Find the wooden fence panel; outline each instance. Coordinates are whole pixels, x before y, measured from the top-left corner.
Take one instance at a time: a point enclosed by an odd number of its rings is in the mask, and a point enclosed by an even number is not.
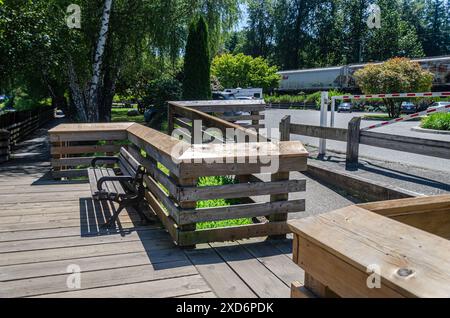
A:
[[[14,146],[20,141],[37,129],[46,123],[54,118],[55,107],[45,107],[30,111],[24,111],[8,112],[0,115],[0,128],[9,131],[10,135],[9,140],[10,146]]]
[[[10,150],[10,135],[9,131],[5,130],[0,130],[0,164],[9,160]]]
[[[360,143],[371,146],[394,150],[401,151],[446,159],[450,159],[450,142],[446,141],[434,140],[412,137],[392,135],[375,132],[365,131],[361,131],[360,139]]]

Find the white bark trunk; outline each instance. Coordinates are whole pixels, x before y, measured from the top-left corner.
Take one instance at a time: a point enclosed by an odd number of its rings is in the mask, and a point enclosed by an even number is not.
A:
[[[103,58],[109,29],[109,25],[111,9],[112,5],[112,0],[105,0],[104,5],[102,18],[100,31],[99,36],[97,43],[93,66],[93,71],[88,97],[88,118],[90,122],[98,121],[99,117],[99,111],[97,103],[98,97],[98,90],[100,82],[100,75]]]

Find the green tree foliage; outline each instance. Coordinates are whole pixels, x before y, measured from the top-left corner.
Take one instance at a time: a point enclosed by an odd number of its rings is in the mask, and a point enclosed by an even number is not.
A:
[[[449,3],[444,0],[429,0],[425,1],[424,12],[425,10],[424,31],[425,31],[423,35],[425,52],[429,55],[435,56],[440,55],[448,54],[450,46],[450,32],[449,28],[450,18]]]
[[[153,106],[152,111],[153,109],[154,113],[151,122],[151,126],[156,129],[161,130],[162,126],[162,123],[166,117],[167,111],[167,101],[173,101],[180,100],[182,96],[182,86],[180,82],[172,78],[168,77],[163,77],[162,79],[154,80],[150,81],[146,86],[145,95],[142,102],[148,107]]]
[[[426,92],[431,89],[434,76],[433,74],[422,69],[420,65],[406,58],[395,58],[381,64],[370,64],[355,73],[355,77],[359,86],[365,94],[392,93],[417,92]],[[388,106],[389,115],[392,117],[398,117],[400,114],[400,103],[391,99],[387,99],[383,102]]]
[[[206,100],[211,99],[211,86],[210,82],[211,78],[211,64],[209,43],[208,36],[208,28],[204,18],[202,16],[191,24],[186,47],[184,66],[183,99],[188,100]]]
[[[41,91],[41,95],[61,100],[68,93],[70,103],[69,112],[76,118],[81,119],[77,106],[86,96],[93,74],[93,63],[98,41],[102,13],[105,1],[80,0],[75,2],[81,7],[81,29],[69,29],[66,24],[66,7],[74,2],[70,0],[3,0],[0,9],[0,85],[0,91],[10,91],[18,87],[23,87],[27,90]],[[226,35],[236,22],[238,17],[240,0],[153,0],[113,0],[105,50],[99,74],[99,85],[96,96],[99,121],[110,121],[112,100],[116,92],[145,93],[145,83],[167,74],[179,79],[181,54],[184,49],[188,32],[188,27],[192,17],[201,14],[207,17],[207,23],[214,36],[210,36],[209,46],[217,51]]]
[[[445,0],[271,0],[248,0],[248,25],[243,32],[245,41],[241,46],[236,45],[238,38],[234,39],[234,48],[244,48],[240,50],[231,50],[232,53],[243,53],[255,56],[260,55],[273,61],[283,69],[291,69],[337,65],[384,60],[394,57],[415,57],[445,55],[450,54],[450,3]],[[369,15],[368,7],[373,3],[381,7],[382,29],[369,29],[366,23]]]
[[[236,55],[230,54],[225,54],[218,56],[213,60],[211,70],[213,75],[217,77],[223,86],[227,88],[233,88],[242,87],[240,88],[255,87],[262,88],[266,91],[270,91],[279,85],[280,77],[277,73],[278,70],[276,66],[270,66],[267,60],[261,57],[254,58],[250,56],[241,53]]]
[[[272,46],[274,34],[274,21],[272,17],[274,14],[274,0],[255,0],[248,2],[248,20],[249,24],[246,30],[246,39],[244,49],[245,54],[256,57],[261,56],[269,57],[272,53],[273,46]]]
[[[422,57],[424,53],[416,32],[412,26],[407,22],[401,20],[401,15],[399,2],[390,0],[378,0],[377,4],[380,6],[382,14],[382,25],[381,29],[370,30],[367,34],[365,49],[363,51],[367,60],[374,61],[382,61],[396,56],[417,57]]]

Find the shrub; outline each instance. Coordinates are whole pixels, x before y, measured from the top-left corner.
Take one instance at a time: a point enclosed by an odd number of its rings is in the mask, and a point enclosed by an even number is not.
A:
[[[450,113],[437,113],[439,114],[434,114],[427,117],[422,120],[422,128],[428,129],[441,130],[446,130],[450,131]]]
[[[151,81],[147,84],[146,89],[146,94],[143,98],[143,104],[140,108],[141,113],[146,112],[144,111],[153,105],[155,112],[150,123],[150,126],[161,131],[163,122],[165,120],[167,112],[167,101],[175,101],[181,99],[182,91],[182,87],[180,82],[175,79],[166,77],[160,79]]]
[[[413,62],[406,58],[394,58],[384,63],[376,65],[370,64],[359,70],[355,73],[355,77],[359,86],[365,94],[392,93],[421,92],[429,91],[431,89],[434,76],[431,72],[423,70],[419,63]],[[390,117],[399,117],[401,110],[401,100],[395,101],[391,99],[386,99],[385,101]]]

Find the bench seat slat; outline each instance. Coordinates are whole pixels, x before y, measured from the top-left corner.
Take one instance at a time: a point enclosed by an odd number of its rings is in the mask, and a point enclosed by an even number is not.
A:
[[[98,181],[103,177],[112,177],[116,176],[113,169],[97,168],[89,168],[88,173],[92,196],[98,196],[99,192],[97,186]],[[122,195],[126,194],[124,189],[119,181],[108,181],[103,184],[103,189],[106,193],[111,194]]]
[[[112,181],[108,181],[104,183],[105,190],[109,193],[113,194],[117,194],[114,186]],[[99,179],[102,177],[107,177],[109,176],[108,169],[102,168],[100,168],[99,171],[101,175],[101,176]]]
[[[96,172],[94,168],[89,168],[88,170],[88,174],[91,191],[92,195],[95,196],[95,195],[98,191],[97,186],[97,179]]]
[[[125,194],[125,190],[124,190],[120,181],[113,181],[109,182],[110,185],[110,190],[112,190],[111,192],[113,192],[119,195]],[[107,169],[103,172],[104,176],[106,176],[115,177],[116,175],[113,169]],[[114,188],[112,189],[111,188],[112,186]]]

